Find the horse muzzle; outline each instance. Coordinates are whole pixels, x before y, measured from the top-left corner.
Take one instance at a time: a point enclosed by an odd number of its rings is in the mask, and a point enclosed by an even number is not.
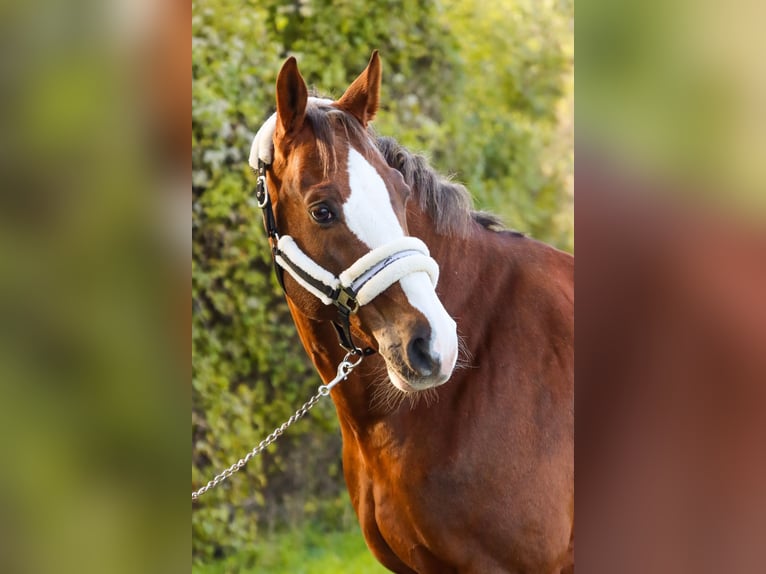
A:
[[[422,274],[415,274],[401,279],[400,283],[409,303],[418,313],[415,319],[394,321],[376,331],[375,336],[379,344],[379,351],[385,360],[390,380],[399,389],[405,392],[411,392],[423,390],[444,384],[450,377],[456,365],[458,352],[458,344],[456,324],[444,308],[433,289]]]

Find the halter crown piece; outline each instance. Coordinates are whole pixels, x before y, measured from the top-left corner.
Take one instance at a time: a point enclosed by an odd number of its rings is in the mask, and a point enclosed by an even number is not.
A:
[[[350,329],[350,317],[389,287],[404,277],[417,272],[426,272],[435,288],[439,273],[438,263],[430,256],[428,248],[420,239],[413,237],[401,237],[374,249],[361,257],[348,268],[337,276],[311,259],[290,235],[279,236],[267,186],[266,172],[271,163],[273,155],[273,139],[277,114],[273,114],[256,133],[250,150],[249,164],[257,173],[256,200],[263,211],[264,225],[270,241],[277,279],[284,290],[283,271],[287,271],[298,284],[318,298],[326,305],[335,305],[338,310],[338,321],[334,323],[341,347],[353,354],[371,354],[375,351],[370,348],[362,350],[354,344]],[[331,100],[309,97],[309,104],[331,104]]]

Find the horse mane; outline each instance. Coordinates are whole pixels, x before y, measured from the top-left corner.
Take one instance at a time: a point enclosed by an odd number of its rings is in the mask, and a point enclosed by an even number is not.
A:
[[[334,143],[335,125],[341,125],[349,140],[360,146],[362,151],[370,151],[373,146],[377,148],[388,165],[400,172],[418,200],[420,209],[432,218],[438,234],[464,237],[470,232],[471,223],[475,222],[489,230],[502,231],[506,229],[501,220],[493,214],[474,210],[472,198],[465,186],[440,174],[432,167],[424,156],[411,152],[391,137],[377,136],[371,128],[365,130],[353,116],[330,105],[312,102],[306,109],[306,117],[314,132],[320,159],[326,176],[333,168],[337,162]]]
[[[505,230],[503,223],[497,216],[486,212],[474,210],[471,195],[465,186],[442,175],[432,168],[425,157],[411,152],[391,137],[376,137],[375,143],[388,165],[401,172],[406,182],[414,191],[418,199],[421,210],[430,215],[436,226],[437,234],[465,236],[469,231],[472,220],[488,229],[495,231]]]

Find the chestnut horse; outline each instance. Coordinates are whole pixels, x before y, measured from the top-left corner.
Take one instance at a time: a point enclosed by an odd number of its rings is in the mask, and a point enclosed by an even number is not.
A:
[[[384,566],[397,573],[573,572],[573,257],[518,233],[501,230],[493,217],[472,211],[467,190],[438,176],[424,161],[389,139],[376,137],[366,128],[378,110],[381,70],[379,56],[375,51],[366,69],[337,101],[310,98],[294,57],[285,61],[276,84],[277,113],[256,134],[249,163],[261,173],[267,225],[292,316],[303,344],[325,383],[333,378],[348,349],[368,356],[346,380],[332,389],[343,438],[343,467],[348,490],[369,549]]]

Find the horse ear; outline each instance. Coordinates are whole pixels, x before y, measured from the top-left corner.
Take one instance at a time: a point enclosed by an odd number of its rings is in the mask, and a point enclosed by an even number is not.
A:
[[[295,57],[290,57],[283,65],[279,73],[276,86],[277,114],[278,119],[276,133],[281,138],[288,137],[297,133],[302,126],[305,116],[308,94],[305,82],[298,69]]]
[[[381,79],[381,65],[378,50],[374,50],[366,68],[347,89],[336,105],[340,108],[352,114],[366,127],[369,121],[373,120],[378,109]]]

